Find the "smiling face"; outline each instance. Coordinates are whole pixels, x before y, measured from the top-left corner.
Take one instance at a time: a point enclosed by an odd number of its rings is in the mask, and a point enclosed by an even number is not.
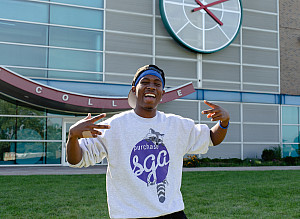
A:
[[[146,75],[139,81],[137,85],[132,87],[132,90],[135,94],[137,98],[136,106],[135,111],[139,116],[146,118],[150,118],[155,116],[157,107],[160,102],[165,91],[163,90],[163,86],[161,81],[157,76],[151,75]]]

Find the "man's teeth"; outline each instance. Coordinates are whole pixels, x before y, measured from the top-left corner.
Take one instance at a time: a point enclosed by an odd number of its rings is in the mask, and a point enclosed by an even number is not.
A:
[[[155,94],[145,94],[146,97],[154,97],[155,99]]]

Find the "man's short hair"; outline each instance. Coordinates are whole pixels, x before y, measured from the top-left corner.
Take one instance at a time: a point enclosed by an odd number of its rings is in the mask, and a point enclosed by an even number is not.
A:
[[[146,65],[138,69],[134,76],[132,83],[132,86],[135,86],[136,81],[142,73],[148,70],[153,70],[157,72],[159,75],[160,73],[160,75],[163,80],[162,82],[165,86],[165,78],[164,71],[157,66],[152,64],[148,65]]]

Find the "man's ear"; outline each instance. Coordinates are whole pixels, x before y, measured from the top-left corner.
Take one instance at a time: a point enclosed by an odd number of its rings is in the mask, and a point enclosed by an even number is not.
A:
[[[134,94],[136,91],[136,87],[134,86],[133,85],[131,89]]]
[[[165,93],[165,90],[163,90],[162,97]]]

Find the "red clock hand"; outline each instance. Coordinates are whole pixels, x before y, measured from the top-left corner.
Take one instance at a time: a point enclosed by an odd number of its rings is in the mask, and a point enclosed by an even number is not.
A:
[[[207,8],[215,5],[218,4],[228,1],[230,0],[218,0],[220,1],[213,2],[206,5],[204,5],[200,7],[193,9],[192,12],[195,12],[205,8]]]
[[[221,26],[223,25],[223,23],[206,7],[210,7],[208,5],[212,6],[213,5],[218,4],[229,0],[221,0],[211,3],[207,5],[202,4],[200,1],[201,0],[195,0],[197,3],[198,4],[201,6],[199,10],[204,9],[208,14],[209,15]],[[196,11],[197,10],[193,9],[192,12]],[[196,9],[198,9],[197,7]]]
[[[217,23],[221,26],[224,24],[208,9],[206,9],[208,8],[199,1],[201,0],[195,0],[200,6],[204,7],[204,9]]]

